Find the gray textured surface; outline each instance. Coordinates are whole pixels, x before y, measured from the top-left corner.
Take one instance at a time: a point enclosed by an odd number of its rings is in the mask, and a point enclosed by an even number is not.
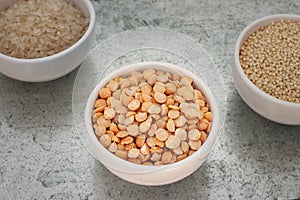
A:
[[[242,100],[235,89],[231,76],[231,66],[234,44],[241,30],[249,23],[255,19],[269,14],[286,13],[300,14],[300,1],[296,0],[284,1],[256,1],[246,2],[234,0],[226,1],[198,1],[194,0],[178,1],[142,1],[130,2],[117,0],[113,1],[93,1],[97,13],[96,40],[99,41],[121,31],[145,26],[152,26],[163,27],[182,32],[192,37],[206,48],[223,75],[227,91],[228,110],[226,121],[225,131],[220,135],[217,143],[205,164],[189,177],[179,182],[169,185],[158,187],[147,187],[135,185],[122,180],[112,174],[83,149],[73,126],[72,113],[72,89],[77,71],[55,81],[36,84],[17,82],[0,74],[0,199],[289,199],[300,197],[300,126],[285,126],[271,122],[254,113]]]

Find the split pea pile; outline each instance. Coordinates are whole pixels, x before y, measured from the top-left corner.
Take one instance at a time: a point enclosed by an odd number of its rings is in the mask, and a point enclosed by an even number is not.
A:
[[[242,46],[240,52],[240,61],[244,72],[255,85],[265,92],[276,98],[289,102],[300,103],[300,22],[290,21],[280,21],[278,22],[273,22],[266,27],[262,27],[257,31],[251,34]]]
[[[185,158],[197,151],[205,141],[211,128],[212,122],[212,113],[209,106],[200,90],[196,89],[191,78],[151,69],[146,69],[143,71],[133,71],[126,77],[116,77],[107,84],[104,88],[100,89],[98,99],[95,101],[92,119],[95,134],[102,145],[117,156],[125,160],[135,163],[145,165],[162,165],[176,162]]]

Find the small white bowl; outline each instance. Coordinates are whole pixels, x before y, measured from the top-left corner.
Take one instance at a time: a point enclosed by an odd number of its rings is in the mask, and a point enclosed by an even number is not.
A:
[[[110,171],[121,178],[130,182],[143,185],[163,185],[178,181],[188,176],[200,167],[206,159],[215,142],[218,130],[219,122],[219,111],[216,100],[206,85],[199,78],[189,71],[173,64],[160,62],[140,62],[142,63],[137,63],[123,67],[116,71],[110,74],[100,81],[94,89],[89,97],[85,111],[85,125],[86,123],[88,137],[92,146],[94,153],[99,161]],[[157,166],[146,166],[133,163],[122,159],[109,152],[98,140],[94,132],[92,124],[93,105],[98,96],[98,91],[106,85],[111,80],[115,77],[125,75],[134,70],[142,70],[150,68],[167,72],[177,73],[183,76],[189,76],[194,79],[194,83],[203,93],[211,107],[214,116],[212,124],[212,128],[207,139],[201,147],[200,149],[190,156],[178,162],[172,164]]]
[[[240,95],[247,104],[256,112],[262,116],[272,121],[279,123],[290,125],[300,125],[300,104],[296,103],[287,102],[276,98],[268,94],[261,90],[248,79],[242,68],[240,63],[239,56],[240,49],[242,45],[249,35],[256,31],[261,27],[277,21],[283,20],[287,20],[300,21],[300,15],[278,14],[280,15],[273,15],[262,18],[255,21],[250,24],[243,30],[239,36],[235,46],[234,58],[233,69],[232,67],[234,80],[237,89]]]
[[[11,78],[22,81],[33,82],[37,82],[48,81],[56,79],[61,77],[69,73],[79,66],[89,51],[93,44],[94,40],[95,12],[93,6],[89,0],[72,0],[82,11],[86,17],[89,17],[89,24],[88,28],[82,37],[74,44],[70,47],[65,50],[53,55],[45,57],[32,59],[23,59],[11,57],[0,53],[0,72]],[[3,9],[16,1],[12,1],[0,0],[0,9]]]

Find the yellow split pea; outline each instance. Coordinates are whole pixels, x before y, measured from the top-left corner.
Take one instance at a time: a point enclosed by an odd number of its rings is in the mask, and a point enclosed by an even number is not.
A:
[[[99,89],[99,97],[94,104],[93,125],[96,135],[103,146],[120,158],[139,164],[146,165],[160,165],[173,163],[181,160],[191,155],[200,148],[205,141],[210,131],[213,118],[213,114],[208,103],[200,90],[194,87],[193,80],[189,77],[181,77],[180,75],[151,69],[147,69],[142,71],[133,71],[126,77],[117,77],[112,80],[103,88]]]

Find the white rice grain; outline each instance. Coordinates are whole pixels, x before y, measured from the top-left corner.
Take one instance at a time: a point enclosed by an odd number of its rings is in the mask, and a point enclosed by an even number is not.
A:
[[[0,53],[13,57],[30,59],[31,58],[39,58],[49,56],[55,54],[64,50],[76,43],[83,35],[86,31],[89,23],[89,19],[85,17],[81,10],[77,7],[69,0],[19,0],[14,3],[4,10],[0,10]]]

